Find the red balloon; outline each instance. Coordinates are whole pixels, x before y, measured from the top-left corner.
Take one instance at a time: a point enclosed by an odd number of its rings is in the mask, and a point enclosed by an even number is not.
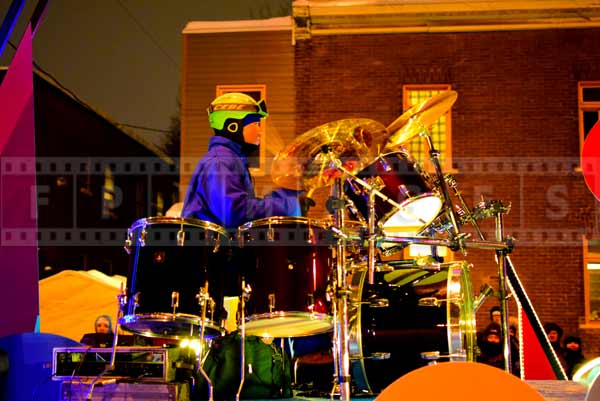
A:
[[[584,143],[582,152],[581,161],[584,178],[587,186],[597,199],[600,200],[600,122],[599,120],[590,131],[587,136]]]

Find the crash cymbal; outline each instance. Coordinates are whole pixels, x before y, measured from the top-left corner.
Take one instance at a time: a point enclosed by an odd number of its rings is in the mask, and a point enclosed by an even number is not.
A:
[[[355,174],[374,158],[388,135],[386,128],[381,124],[375,121],[367,119],[345,119],[330,122],[312,129],[299,136],[285,149],[277,154],[273,161],[271,173],[273,181],[277,186],[298,190],[310,190],[330,185],[343,174],[336,168],[336,163],[341,162],[342,166],[352,174]]]
[[[456,100],[457,96],[457,91],[448,90],[435,95],[431,97],[419,104],[412,107],[390,124],[387,128],[390,135],[386,142],[385,147],[386,150],[392,150],[401,146],[417,136],[423,129],[423,127],[427,128],[440,118],[447,110],[449,110]]]

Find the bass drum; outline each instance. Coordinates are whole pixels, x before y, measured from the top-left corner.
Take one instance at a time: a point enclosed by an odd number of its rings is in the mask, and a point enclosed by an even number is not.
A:
[[[378,393],[402,375],[427,364],[420,353],[439,352],[441,361],[472,361],[475,338],[475,316],[473,312],[473,296],[468,263],[463,262],[444,263],[438,271],[433,265],[420,268],[397,268],[389,271],[376,273],[374,286],[369,286],[366,281],[367,269],[360,267],[351,271],[351,298],[349,314],[349,325],[351,374],[356,390],[362,393]]]

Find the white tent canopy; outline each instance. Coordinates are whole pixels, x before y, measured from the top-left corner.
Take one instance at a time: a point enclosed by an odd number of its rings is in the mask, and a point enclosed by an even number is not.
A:
[[[96,270],[84,271],[65,270],[50,277],[40,280],[39,284],[40,298],[40,332],[49,333],[65,336],[79,342],[84,333],[94,332],[94,322],[97,316],[104,314],[111,316],[114,327],[118,306],[117,296],[122,288],[126,288],[126,278],[122,276],[108,276]]]

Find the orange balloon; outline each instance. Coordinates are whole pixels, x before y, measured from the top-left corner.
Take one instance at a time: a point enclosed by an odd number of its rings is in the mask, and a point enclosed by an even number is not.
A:
[[[515,400],[522,401],[545,401],[543,396],[519,378],[502,370],[485,364],[472,362],[451,362],[423,367],[402,376],[381,392],[375,401],[390,401],[407,400],[430,401],[468,401],[472,400],[501,401]]]

